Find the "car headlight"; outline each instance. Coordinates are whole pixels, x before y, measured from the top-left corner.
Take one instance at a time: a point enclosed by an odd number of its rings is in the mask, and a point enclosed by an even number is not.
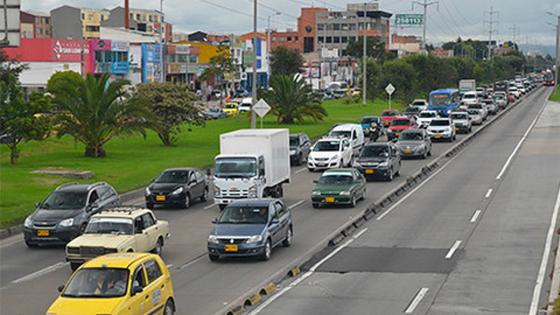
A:
[[[257,189],[256,185],[251,186],[248,190],[248,197],[251,198],[256,198],[257,196]]]
[[[183,192],[184,190],[184,188],[182,187],[180,187],[176,189],[170,194],[175,195],[177,195]]]
[[[426,145],[422,144],[414,148],[414,151],[418,152],[423,150],[425,147],[425,146]]]
[[[261,242],[263,238],[262,235],[252,235],[254,236],[250,236],[246,241],[246,243],[250,244],[251,243],[256,243]]]
[[[290,155],[292,155],[296,154],[296,150],[290,150]]]
[[[59,222],[59,226],[62,227],[68,227],[73,225],[74,221],[74,219],[72,218],[68,218],[70,219],[66,219]]]
[[[312,191],[312,195],[317,196],[321,195],[321,192],[319,191]]]
[[[361,164],[359,162],[355,161],[353,163],[353,167],[361,167]]]
[[[338,194],[344,196],[349,196],[350,194],[350,192],[348,191],[343,191]]]
[[[453,110],[447,110],[447,114],[450,114],[452,111]]]
[[[24,222],[24,226],[29,228],[32,227],[33,223],[32,225],[32,221],[31,217],[27,217]]]
[[[330,160],[338,160],[339,158],[339,156],[337,155],[335,155],[331,157]]]
[[[219,244],[219,239],[214,235],[209,235],[208,239],[208,243]]]
[[[150,189],[148,188],[150,187],[146,187],[145,191],[145,195],[150,195],[151,193]]]
[[[380,168],[384,168],[388,167],[388,162],[386,161],[384,162],[383,162],[378,165]]]

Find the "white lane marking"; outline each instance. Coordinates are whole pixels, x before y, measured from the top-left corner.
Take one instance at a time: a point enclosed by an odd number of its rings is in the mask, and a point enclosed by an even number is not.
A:
[[[508,158],[503,166],[501,170],[496,178],[496,180],[500,180],[502,178],[506,171],[509,167],[514,157],[517,153],[521,146],[524,142],[533,128],[537,121],[540,117],[546,106],[543,106],[530,125]]]
[[[213,203],[213,204],[208,205],[203,208],[205,210],[207,210],[217,205],[218,204]]]
[[[322,265],[326,261],[331,258],[335,255],[341,250],[348,246],[348,245],[359,237],[369,229],[365,228],[359,232],[355,235],[349,240],[342,245],[338,247],[321,260],[311,267],[309,271],[308,271],[281,290],[276,294],[267,299],[250,313],[250,315],[255,315],[259,313],[263,310],[269,305],[287,292],[312,275],[316,269]]]
[[[558,213],[560,206],[560,189],[559,189],[554,207],[546,240],[543,254],[536,282],[533,293],[531,305],[530,306],[529,315],[537,315],[539,309],[539,305],[538,305],[545,276],[550,253],[557,219]]]
[[[445,257],[445,259],[451,259],[454,254],[461,244],[462,242],[461,240],[457,240],[450,249]]]
[[[292,205],[287,208],[290,210],[291,210],[297,207],[305,202],[305,200],[301,200]]]
[[[206,256],[205,254],[185,264],[182,265],[177,269],[181,270],[186,268],[192,265],[205,258]]]
[[[302,168],[298,170],[293,173],[298,174],[303,172],[308,168]]]
[[[425,181],[421,183],[412,190],[388,209],[377,217],[376,220],[379,221],[381,220],[387,215],[391,212],[399,205],[407,199],[418,190],[426,184],[433,178],[442,171],[455,159],[461,155],[456,155],[448,161],[439,169],[427,178]]]
[[[481,212],[481,210],[476,210],[473,215],[470,221],[470,223],[475,223],[477,220]]]
[[[485,198],[489,198],[491,195],[493,191],[493,190],[491,187],[487,192],[485,196]]]
[[[21,232],[20,235],[14,235],[14,239],[10,240],[6,239],[0,246],[0,248],[3,248],[11,246],[18,243],[23,243],[23,240],[24,242]]]
[[[69,262],[60,262],[42,269],[13,281],[11,282],[15,284],[34,279],[51,272],[66,266],[70,264]]]
[[[409,305],[405,311],[405,314],[409,314],[413,313],[416,308],[427,293],[429,289],[424,287],[420,289],[415,297]]]

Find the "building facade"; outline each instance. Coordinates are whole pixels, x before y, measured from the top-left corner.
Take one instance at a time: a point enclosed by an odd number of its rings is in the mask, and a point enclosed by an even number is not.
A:
[[[51,19],[49,14],[47,13],[31,11],[20,11],[20,16],[21,38],[48,38],[52,37],[52,32]]]
[[[100,27],[103,22],[109,19],[110,13],[108,10],[103,10],[87,8],[79,8],[65,5],[52,10],[50,11],[52,22],[52,37],[56,38],[75,39],[100,39]]]
[[[249,92],[252,90],[253,74],[253,58],[256,58],[257,86],[259,88],[264,88],[268,87],[268,75],[269,67],[267,59],[268,50],[266,36],[264,33],[257,33],[256,45],[253,45],[253,33],[248,33],[241,36],[241,39],[243,47],[243,72],[241,78],[241,87]]]
[[[141,44],[142,58],[142,83],[157,82],[162,82],[162,71],[163,67],[161,58],[162,56],[161,50],[162,46],[158,44],[152,44],[145,43]]]
[[[108,39],[93,39],[88,41],[89,54],[86,60],[86,73],[92,73],[95,75],[110,74],[112,79],[118,80],[121,79],[128,79],[129,69],[129,43],[124,41],[115,41]]]

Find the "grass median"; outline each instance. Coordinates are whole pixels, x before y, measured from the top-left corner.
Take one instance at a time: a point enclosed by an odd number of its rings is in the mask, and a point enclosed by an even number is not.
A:
[[[9,165],[9,152],[5,146],[0,147],[0,229],[22,222],[26,216],[34,210],[34,204],[42,200],[49,192],[62,183],[73,181],[59,176],[30,174],[35,170],[53,167],[85,171],[92,171],[96,174],[93,179],[78,181],[85,183],[100,181],[111,183],[120,193],[142,187],[164,169],[170,167],[187,166],[201,168],[211,167],[214,157],[219,151],[219,134],[250,126],[248,116],[243,115],[238,117],[212,121],[208,122],[205,127],[195,127],[190,131],[185,127],[174,147],[164,147],[157,136],[153,132],[149,132],[145,140],[142,136],[131,136],[115,138],[106,145],[107,157],[102,159],[87,158],[83,156],[83,145],[75,142],[71,137],[52,138],[39,142],[24,143],[20,146],[21,155],[16,166]],[[265,118],[263,126],[267,128],[288,127],[292,133],[304,132],[313,138],[323,135],[336,123],[357,122],[362,116],[378,114],[388,106],[385,101],[371,102],[365,106],[356,103],[348,104],[340,100],[323,102],[329,114],[324,121],[315,122],[307,121],[301,124],[285,125],[278,124],[273,116]],[[397,104],[393,108],[402,109],[402,105]]]
[[[560,102],[560,85],[557,85],[555,88],[554,93],[551,94],[549,98],[552,101]]]

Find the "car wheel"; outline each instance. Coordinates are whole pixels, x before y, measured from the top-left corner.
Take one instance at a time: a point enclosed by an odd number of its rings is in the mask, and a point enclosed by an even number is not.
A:
[[[163,315],[173,315],[175,312],[175,307],[173,301],[170,299],[168,299],[165,306]]]
[[[310,172],[314,172],[315,171],[311,168],[308,168],[309,173]]]
[[[186,209],[188,209],[190,206],[190,195],[187,193],[185,197],[185,199],[183,207]]]
[[[312,203],[312,207],[316,209],[319,208],[320,208],[320,204],[318,203]]]
[[[162,237],[159,237],[157,241],[156,246],[152,251],[152,253],[156,254],[160,256],[162,255],[163,247],[164,243]]]
[[[355,195],[353,195],[351,201],[351,206],[352,208],[356,207],[357,203],[357,199]]]
[[[151,210],[155,209],[154,208],[154,204],[152,203],[146,203],[146,207]]]
[[[76,271],[81,265],[81,263],[73,262],[71,262],[70,265],[70,267],[72,271]]]
[[[200,198],[201,201],[204,202],[208,200],[209,189],[207,186],[204,190],[203,194]]]
[[[392,181],[393,179],[393,169],[391,169],[393,168],[389,169],[389,174],[387,175],[387,179],[388,181]]]
[[[217,255],[210,254],[208,255],[211,262],[212,261],[217,261],[219,260],[219,256]]]
[[[29,248],[37,248],[38,246],[37,244],[31,243],[27,241],[25,241],[26,246]]]
[[[86,229],[87,225],[87,223],[84,223],[80,225],[80,229],[79,232],[80,230],[80,235],[84,233]]]
[[[286,237],[283,242],[282,245],[285,247],[290,247],[293,241],[293,230],[291,226],[290,226],[287,233]]]
[[[395,174],[395,176],[400,176],[400,172],[401,166],[399,163],[399,169]]]
[[[366,198],[366,188],[364,188],[364,189],[361,196],[360,200],[365,200]]]
[[[428,154],[427,150],[426,152],[424,152],[423,156],[422,154],[422,159],[426,159],[428,155]]]
[[[272,240],[268,239],[265,245],[264,251],[261,258],[262,260],[266,261],[270,259],[272,251],[272,246],[271,241]]]
[[[430,147],[430,150],[429,150],[427,155],[430,156],[432,156],[431,149]]]
[[[296,165],[299,166],[302,164],[303,157],[304,156],[300,153],[297,158]]]

